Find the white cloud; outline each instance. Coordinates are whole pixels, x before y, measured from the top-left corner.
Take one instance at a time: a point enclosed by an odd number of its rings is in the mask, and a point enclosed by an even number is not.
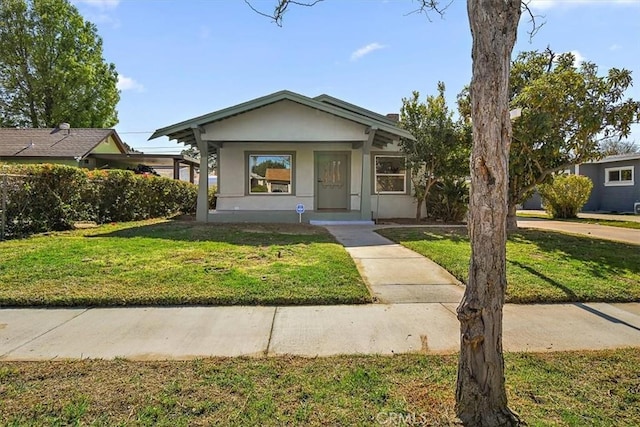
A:
[[[575,58],[574,65],[579,66],[587,59],[577,50],[573,50],[569,52],[574,55]]]
[[[355,61],[372,52],[376,50],[382,49],[386,47],[385,45],[380,44],[376,42],[374,42],[360,48],[355,51],[351,54],[351,61]]]
[[[119,4],[121,0],[75,0],[74,3],[82,3],[101,9],[101,10],[112,9],[116,8]]]
[[[124,91],[131,90],[135,91],[140,92],[144,91],[144,86],[132,78],[119,74],[118,76],[117,89]]]
[[[609,47],[609,50],[614,51],[616,51],[622,49],[622,46],[618,44],[614,44]]]

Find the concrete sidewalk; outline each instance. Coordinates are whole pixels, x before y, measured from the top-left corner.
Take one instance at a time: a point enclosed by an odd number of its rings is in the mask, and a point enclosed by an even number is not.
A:
[[[633,229],[586,223],[566,221],[560,221],[532,218],[518,217],[518,226],[522,228],[533,228],[588,236],[596,238],[640,245],[640,229]]]
[[[109,359],[120,357],[138,360],[188,359],[215,356],[278,356],[282,355],[319,356],[350,354],[451,353],[459,349],[459,326],[455,313],[456,303],[431,303],[427,304],[380,304],[352,306],[246,307],[169,307],[82,309],[0,309],[0,360],[40,360],[94,358]],[[549,351],[599,349],[634,346],[640,348],[640,304],[599,304],[506,305],[504,309],[504,348],[508,351]]]
[[[434,262],[415,252],[385,238],[375,232],[375,226],[367,225],[337,225],[325,227],[345,248],[354,260],[361,275],[367,284],[376,302],[387,303],[443,303],[447,302],[456,303],[460,301],[464,292],[464,288],[460,282],[447,271]]]

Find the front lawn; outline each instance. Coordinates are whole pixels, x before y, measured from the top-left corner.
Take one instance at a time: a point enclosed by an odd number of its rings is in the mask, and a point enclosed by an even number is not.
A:
[[[79,306],[210,304],[328,304],[369,303],[371,298],[350,256],[323,228],[303,225],[217,225],[178,221],[155,220],[142,222],[105,225],[94,229],[55,233],[0,243],[0,306]]]
[[[457,356],[400,355],[396,356],[347,356],[324,358],[244,358],[183,361],[147,362],[90,360],[37,362],[4,362],[0,368],[0,425],[141,425],[176,426],[199,425],[315,425],[450,425],[455,419],[454,402]],[[510,406],[531,426],[567,425],[574,426],[633,426],[640,420],[640,353],[637,348],[605,351],[532,354],[505,354],[507,389]]]
[[[520,230],[510,235],[507,244],[507,302],[518,303],[537,303],[613,301],[619,302],[640,301],[640,246],[546,231]],[[431,259],[442,266],[463,282],[467,282],[470,253],[470,245],[466,229],[410,228],[388,228],[379,230],[380,234],[405,246]]]

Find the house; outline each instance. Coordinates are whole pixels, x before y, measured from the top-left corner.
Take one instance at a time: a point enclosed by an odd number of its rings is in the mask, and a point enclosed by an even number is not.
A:
[[[568,173],[573,173],[589,177],[593,184],[593,189],[587,202],[581,210],[585,212],[613,212],[626,213],[635,211],[635,204],[640,202],[640,183],[636,178],[636,171],[640,171],[640,154],[630,154],[609,156],[602,159],[577,165],[569,169]],[[523,204],[523,209],[541,209],[541,199],[537,192]]]
[[[199,161],[180,155],[152,155],[128,152],[115,129],[82,128],[72,128],[67,124],[62,124],[56,128],[0,128],[0,162],[17,164],[50,163],[81,167],[91,169],[132,169],[141,164],[152,167],[161,174],[164,172],[175,179],[179,179],[181,168],[188,168],[191,183],[194,179],[194,171],[199,165]]]
[[[593,183],[593,189],[589,199],[582,210],[587,211],[600,211],[624,213],[629,212],[634,212],[634,203],[640,203],[640,183],[636,178],[636,172],[640,170],[640,153],[623,155],[609,156],[599,160],[577,165],[575,173],[589,177]]]
[[[375,218],[414,217],[415,208],[410,179],[399,145],[400,138],[413,139],[412,135],[398,126],[396,117],[387,117],[327,95],[312,98],[288,91],[281,91],[156,130],[150,139],[163,136],[199,149],[202,159],[214,152],[217,156],[218,195],[216,211],[209,211],[206,203],[207,185],[206,173],[201,174],[197,216],[197,221],[208,222],[266,221],[280,222],[298,221],[297,205],[304,205],[304,221],[370,221]]]

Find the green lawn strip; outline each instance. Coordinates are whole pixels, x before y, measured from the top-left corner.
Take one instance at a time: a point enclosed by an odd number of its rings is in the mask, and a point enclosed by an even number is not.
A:
[[[640,251],[638,246],[547,231],[529,230],[521,230],[509,236],[507,244],[507,302],[523,303],[593,302],[598,301],[619,302],[640,301]],[[465,229],[413,228],[390,228],[379,230],[379,233],[431,259],[442,266],[463,282],[467,282],[470,253],[470,243]]]
[[[518,213],[517,216],[524,218],[533,218],[548,219],[556,221],[578,222],[592,224],[634,229],[640,229],[640,222],[634,221],[625,221],[624,215],[621,215],[619,220],[615,219],[576,218],[568,219],[553,219],[547,214],[543,212],[537,213],[531,213],[528,212],[524,213]]]
[[[161,426],[222,425],[447,425],[454,420],[454,397],[457,356],[400,355],[396,356],[347,356],[308,359],[294,357],[214,359],[154,362],[86,360],[82,361],[4,362],[0,368],[0,425],[157,425]],[[640,418],[640,380],[637,369],[640,363],[640,352],[637,348],[605,351],[506,355],[507,390],[510,405],[530,426],[568,425],[633,426]],[[404,424],[394,423],[401,418],[405,420]]]
[[[203,225],[189,222],[157,220],[133,223],[105,225],[95,229],[56,233],[0,243],[0,305],[27,306],[78,306],[205,304],[324,304],[370,302],[370,296],[350,256],[324,229],[305,225]]]

